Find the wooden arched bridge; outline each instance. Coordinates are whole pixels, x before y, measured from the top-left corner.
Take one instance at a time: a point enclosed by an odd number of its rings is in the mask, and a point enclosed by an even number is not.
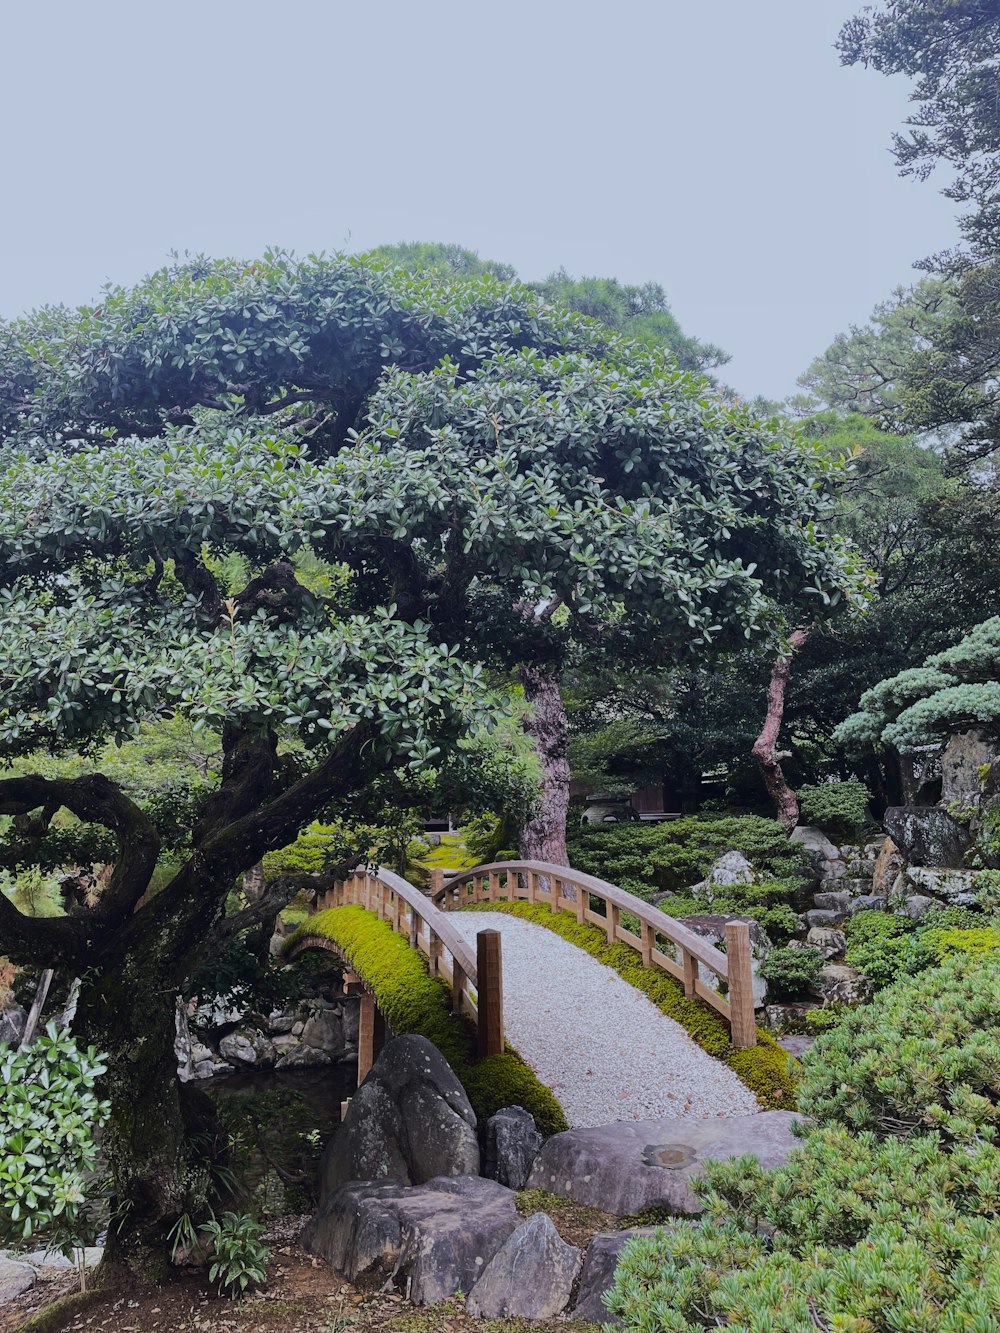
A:
[[[649,1009],[641,1021],[654,1028],[658,1021],[671,1030],[656,1033],[656,1041],[692,1044],[683,1031],[619,977],[563,938],[519,918],[488,914],[490,928],[479,930],[479,914],[459,915],[466,906],[518,901],[543,905],[603,930],[607,940],[633,949],[644,967],[661,970],[682,983],[686,995],[708,1004],[728,1022],[735,1048],[756,1045],[749,926],[744,920],[727,924],[725,954],[685,925],[625,891],[583,872],[541,862],[515,861],[478,866],[444,881],[438,871],[427,894],[388,869],[360,870],[316,897],[313,912],[355,904],[371,911],[425,956],[430,974],[443,978],[450,992],[452,1009],[475,1024],[481,1055],[497,1054],[505,1048],[505,1017],[516,1016],[519,1005],[532,1006],[533,994],[517,995],[509,986],[506,998],[501,930],[545,936],[543,965],[559,950],[579,960],[581,971],[597,970],[591,1009],[615,1004],[612,982]],[[359,1041],[359,1081],[365,1076],[381,1043],[384,1027],[363,977],[349,976],[348,983],[363,993]],[[307,921],[290,952],[292,958],[309,949],[340,950],[323,933],[310,934]],[[520,968],[520,988],[530,991],[541,983],[537,957],[532,966]],[[698,1059],[708,1063],[710,1076],[735,1080],[733,1073],[695,1047]],[[532,1064],[531,1053],[514,1037],[512,1042]],[[558,1024],[560,1015],[552,1013],[550,1023]]]

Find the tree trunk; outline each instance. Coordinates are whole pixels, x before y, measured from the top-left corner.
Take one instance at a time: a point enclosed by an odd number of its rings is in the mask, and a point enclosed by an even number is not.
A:
[[[569,866],[566,842],[566,828],[569,799],[570,771],[568,757],[569,731],[567,715],[561,699],[558,676],[541,668],[525,667],[520,671],[526,699],[531,706],[531,713],[524,723],[525,731],[534,741],[542,769],[542,786],[538,810],[520,831],[519,850],[522,859],[543,861],[558,865]]]
[[[767,709],[764,725],[751,750],[760,766],[767,791],[775,805],[777,819],[789,831],[798,823],[799,809],[796,795],[785,779],[778,757],[777,746],[784,710],[787,686],[794,655],[806,641],[810,632],[807,628],[793,631],[789,641],[790,652],[777,658],[773,665],[767,696]]]

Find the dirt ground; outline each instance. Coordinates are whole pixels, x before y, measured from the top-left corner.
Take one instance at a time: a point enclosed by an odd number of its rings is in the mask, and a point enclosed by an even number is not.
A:
[[[128,1297],[109,1297],[48,1324],[46,1333],[280,1333],[598,1333],[598,1326],[577,1321],[474,1320],[464,1312],[464,1303],[459,1299],[434,1307],[414,1308],[395,1292],[363,1290],[346,1282],[323,1262],[302,1250],[295,1241],[305,1218],[284,1218],[270,1227],[265,1237],[272,1250],[266,1287],[239,1302],[213,1296],[202,1273],[185,1277],[170,1285]],[[519,1195],[519,1210],[526,1215],[541,1210],[548,1212],[564,1240],[584,1248],[594,1233],[628,1225],[628,1221],[534,1191]],[[0,1311],[0,1333],[16,1333],[29,1316],[78,1288],[78,1278],[73,1271],[45,1275],[32,1290]]]

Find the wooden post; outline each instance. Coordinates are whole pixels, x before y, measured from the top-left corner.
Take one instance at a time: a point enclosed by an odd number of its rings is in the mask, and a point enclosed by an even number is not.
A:
[[[502,956],[502,942],[500,932],[495,930],[481,930],[477,935],[478,1015],[478,1049],[482,1058],[502,1054],[505,1048],[503,1011]]]
[[[498,901],[500,893],[499,873],[495,871],[490,871],[488,875],[489,887],[489,901],[492,903]]]
[[[411,948],[415,950],[419,949],[419,939],[420,923],[421,919],[418,915],[416,910],[411,904],[409,907],[409,943]]]
[[[361,996],[360,1005],[358,1043],[358,1085],[360,1086],[372,1066],[374,1059],[375,1002],[371,994],[365,993]]]
[[[731,1018],[731,1039],[735,1049],[745,1049],[755,1046],[757,1041],[753,997],[752,972],[752,955],[748,922],[739,921],[726,924],[726,947]]]
[[[526,896],[528,903],[533,904],[536,902],[537,894],[537,872],[529,871],[525,873]]]
[[[550,904],[551,910],[555,913],[560,912],[560,905],[559,901],[560,893],[559,881],[553,877],[549,878],[550,894]]]
[[[443,869],[439,867],[431,868],[430,877],[430,894],[433,898],[438,892],[444,888],[444,874]],[[450,895],[446,895],[439,904],[442,910],[448,910]]]
[[[620,915],[620,910],[618,906],[606,900],[606,908],[607,918],[606,931],[609,944],[615,943],[616,939],[616,934],[619,923]]]
[[[589,903],[589,894],[585,893],[582,887],[570,887],[569,895],[575,897],[576,901],[576,915],[579,923],[584,923],[586,919],[586,913]]]
[[[453,959],[451,986],[451,1005],[453,1014],[461,1015],[463,1008],[463,997],[464,985],[467,979],[464,971],[457,959]]]
[[[440,975],[440,966],[442,954],[442,944],[440,938],[434,930],[429,927],[428,952],[428,970],[431,976]]]
[[[373,1058],[377,1058],[384,1046],[386,1037],[386,1024],[384,1015],[376,1004],[374,1008],[373,1027]]]
[[[642,945],[641,949],[642,963],[644,967],[650,967],[654,964],[652,956],[655,943],[655,933],[652,926],[643,920],[641,923],[641,933]]]
[[[695,985],[698,974],[698,964],[694,956],[686,949],[681,946],[684,983],[684,989],[686,997],[694,997],[696,993]]]

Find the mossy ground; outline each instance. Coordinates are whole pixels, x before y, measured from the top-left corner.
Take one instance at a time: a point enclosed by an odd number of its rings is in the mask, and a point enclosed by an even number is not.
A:
[[[503,901],[470,905],[462,911],[497,911],[524,919],[550,930],[578,946],[644,993],[668,1016],[678,1021],[706,1052],[727,1064],[756,1096],[764,1109],[795,1109],[796,1064],[770,1034],[758,1030],[757,1047],[739,1051],[732,1046],[728,1025],[721,1016],[701,1001],[686,997],[680,984],[660,969],[643,967],[637,952],[624,943],[609,944],[603,931],[588,923],[581,923],[568,911],[553,912],[546,904]]]

